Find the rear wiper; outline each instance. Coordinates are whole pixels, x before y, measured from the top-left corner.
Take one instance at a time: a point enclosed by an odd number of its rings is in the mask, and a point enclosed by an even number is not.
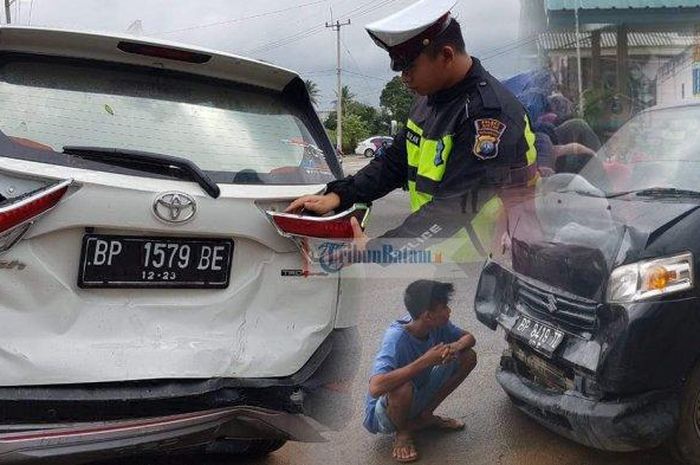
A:
[[[700,197],[700,191],[682,189],[654,187],[652,188],[630,191],[612,194],[607,196],[607,198],[621,197],[622,196],[633,194],[637,196],[646,196],[650,197],[657,196],[661,197],[665,196],[680,197]]]
[[[63,146],[63,153],[72,155],[105,163],[122,165],[126,162],[160,168],[160,172],[168,172],[173,167],[188,175],[190,179],[198,183],[207,194],[216,199],[220,196],[220,187],[192,161],[184,158],[173,156],[141,151],[104,147],[74,146]]]

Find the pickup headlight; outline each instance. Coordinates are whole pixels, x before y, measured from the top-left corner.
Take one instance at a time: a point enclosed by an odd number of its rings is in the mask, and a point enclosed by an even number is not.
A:
[[[663,258],[647,260],[619,267],[612,271],[607,290],[606,299],[608,303],[625,303],[641,301],[650,298],[691,289],[694,288],[693,255],[689,252]]]

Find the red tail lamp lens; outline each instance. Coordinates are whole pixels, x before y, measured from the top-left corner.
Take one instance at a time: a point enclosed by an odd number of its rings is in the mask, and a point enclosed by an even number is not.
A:
[[[349,215],[339,218],[329,220],[321,218],[310,218],[288,215],[274,215],[272,218],[278,228],[287,235],[300,236],[323,239],[353,239],[353,232],[350,220],[353,216],[361,223],[366,211],[358,210]]]
[[[71,182],[65,181],[45,189],[27,198],[0,208],[0,234],[29,221],[54,207],[66,193]]]

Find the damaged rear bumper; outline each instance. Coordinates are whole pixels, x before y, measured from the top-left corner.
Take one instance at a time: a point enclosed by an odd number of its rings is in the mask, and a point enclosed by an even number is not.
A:
[[[27,461],[45,460],[56,463],[62,459],[71,464],[128,455],[177,451],[210,444],[223,438],[288,440],[307,442],[325,442],[322,431],[341,429],[352,418],[353,404],[349,389],[360,359],[356,328],[333,331],[301,370],[290,377],[244,379],[240,378],[147,380],[132,382],[42,386],[0,387],[0,463],[19,463]]]
[[[23,431],[0,434],[0,463],[18,463],[44,461],[74,464],[103,458],[144,453],[155,453],[197,447],[225,438],[270,437],[312,442],[324,440],[320,433],[322,427],[308,417],[254,407],[240,406],[229,408],[151,418],[74,424],[34,425],[22,425]],[[11,426],[3,425],[6,431]]]
[[[680,408],[679,393],[675,391],[654,391],[631,397],[606,401],[588,398],[576,391],[557,392],[542,387],[508,369],[508,361],[505,356],[497,373],[497,380],[516,406],[522,411],[552,431],[587,446],[605,450],[618,451],[628,451],[652,448],[661,445],[672,435],[676,428]]]

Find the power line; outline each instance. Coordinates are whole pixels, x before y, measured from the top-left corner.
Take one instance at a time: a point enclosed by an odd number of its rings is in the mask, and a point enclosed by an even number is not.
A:
[[[533,39],[527,40],[520,43],[510,48],[506,49],[494,54],[485,56],[480,61],[486,61],[503,55],[514,51],[537,41],[539,39],[536,37]]]
[[[385,82],[388,82],[392,79],[369,75],[355,72],[347,70],[343,72],[361,77]]]
[[[324,29],[324,24],[320,24],[307,29],[252,49],[245,52],[247,54],[255,54],[266,53],[274,49],[302,40],[319,33]],[[373,12],[399,0],[380,0],[380,2],[375,4],[375,1],[369,1],[339,16],[346,17],[352,16],[357,17]]]
[[[184,28],[166,31],[157,32],[156,34],[169,34],[193,30],[234,23],[268,16],[302,8],[316,5],[327,2],[329,0],[318,0],[311,2],[272,11],[261,13],[243,17],[192,26]]]
[[[345,41],[341,38],[341,42],[346,51],[354,65],[358,70],[362,72],[363,71],[359,64],[355,59]],[[362,77],[364,85],[366,90],[369,89],[369,83],[366,78],[364,74],[359,73],[355,73],[357,76]]]

